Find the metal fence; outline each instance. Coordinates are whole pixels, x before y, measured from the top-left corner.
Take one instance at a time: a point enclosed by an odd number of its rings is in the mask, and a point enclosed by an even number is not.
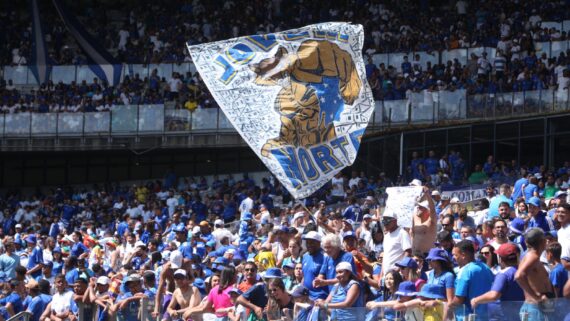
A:
[[[220,108],[199,109],[192,112],[185,109],[165,109],[163,105],[117,105],[109,112],[59,113],[30,113],[0,114],[0,137],[74,136],[108,136],[174,134],[188,132],[213,132],[236,131]],[[514,118],[538,114],[560,112],[569,110],[569,90],[553,90],[549,90],[477,95],[467,95],[465,90],[411,93],[406,100],[376,101],[375,111],[368,126],[377,130],[386,128],[419,124],[443,124],[480,119]]]
[[[386,308],[369,309],[362,307],[335,309],[313,308],[312,304],[308,303],[296,306],[294,310],[284,309],[273,309],[267,312],[267,320],[298,321],[305,321],[309,310],[313,309],[310,313],[319,321],[337,321],[341,318],[346,321],[355,321],[410,320],[421,320],[428,319],[428,315],[440,315],[433,320],[440,320],[446,305],[443,301],[439,301],[442,306],[431,309],[427,312],[420,307],[397,310]],[[487,319],[506,321],[526,321],[531,320],[528,310],[521,309],[525,302],[517,301],[496,301],[488,304],[485,315],[478,315],[470,312],[470,307],[462,305],[450,310],[449,320],[489,320]],[[550,300],[546,303],[540,305],[540,313],[538,308],[535,313],[539,313],[549,320],[567,320],[570,316],[570,301],[562,298]],[[156,318],[152,318],[152,300],[145,299],[141,300],[137,319],[147,321],[162,321],[162,314]],[[85,313],[86,309],[80,307],[78,319],[84,321],[97,321],[99,317],[97,313],[90,314],[94,319],[87,318]],[[209,319],[214,314],[208,313],[200,314],[199,319]],[[108,318],[109,321],[121,321],[123,318],[113,315]],[[87,308],[92,309],[97,308],[93,305]]]
[[[128,75],[132,79],[136,74],[143,80],[151,75],[156,69],[156,75],[161,78],[163,77],[167,79],[171,77],[173,72],[177,72],[184,75],[188,72],[196,73],[196,68],[192,62],[176,64],[150,64],[146,65],[138,64],[125,64],[122,66],[121,81]],[[93,72],[88,65],[63,65],[59,66],[52,66],[52,70],[49,78],[55,83],[62,81],[64,83],[70,83],[74,81],[79,84],[84,81],[88,83],[92,83],[94,78],[98,78]],[[7,81],[11,79],[14,85],[39,85],[38,81],[27,66],[3,66],[3,78]]]
[[[474,47],[440,51],[436,52],[405,52],[378,54],[372,55],[372,60],[377,66],[383,63],[387,67],[392,66],[399,72],[403,71],[401,66],[406,55],[409,62],[419,63],[424,70],[429,63],[433,65],[456,60],[463,65],[467,64],[472,54],[479,56],[485,51],[492,62],[496,54],[496,48],[490,47]],[[142,64],[123,64],[121,74],[121,81],[127,76],[132,77],[138,74],[142,80],[156,72],[157,77],[169,79],[174,71],[184,75],[188,72],[196,73],[196,69],[192,61],[182,63]],[[68,83],[74,82],[79,83],[85,81],[90,84],[96,76],[88,65],[62,65],[53,67],[49,78],[55,83],[61,82]],[[27,66],[2,66],[2,76],[7,81],[11,79],[14,85],[39,85],[38,81]],[[536,54],[540,57],[543,53],[549,58],[556,58],[563,52],[570,48],[569,40],[562,41],[536,42],[535,47]],[[570,21],[558,22],[542,22],[547,26],[570,31]]]

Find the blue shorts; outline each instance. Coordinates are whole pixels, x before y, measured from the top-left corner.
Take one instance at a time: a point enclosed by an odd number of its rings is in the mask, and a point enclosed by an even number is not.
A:
[[[528,313],[528,321],[548,321],[548,319],[547,314],[541,311],[538,304],[530,303],[525,302],[522,306],[520,310],[521,316],[523,312],[524,313]]]

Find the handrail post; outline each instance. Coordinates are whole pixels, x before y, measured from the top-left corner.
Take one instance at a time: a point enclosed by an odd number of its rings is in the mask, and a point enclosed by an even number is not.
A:
[[[85,316],[84,305],[83,303],[79,303],[78,306],[78,320],[85,320]]]
[[[140,106],[138,103],[136,106],[137,110],[137,114],[136,121],[137,119],[136,126],[136,135],[138,139],[139,133],[140,117]]]

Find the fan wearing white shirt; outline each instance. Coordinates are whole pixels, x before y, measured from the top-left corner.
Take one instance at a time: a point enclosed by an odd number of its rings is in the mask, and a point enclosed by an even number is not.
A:
[[[253,191],[249,191],[248,193],[248,197],[242,201],[239,207],[239,210],[242,215],[247,212],[250,212],[254,205],[254,199],[253,201],[254,196],[254,192]]]
[[[172,216],[175,210],[178,205],[178,199],[174,196],[173,192],[169,192],[169,197],[166,201],[166,205],[168,206],[169,214],[169,216]]]

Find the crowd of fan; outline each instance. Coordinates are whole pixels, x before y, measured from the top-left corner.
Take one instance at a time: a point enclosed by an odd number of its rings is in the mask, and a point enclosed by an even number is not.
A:
[[[170,77],[158,77],[157,70],[153,70],[150,76],[143,79],[137,74],[133,76],[126,76],[118,86],[111,86],[95,77],[92,83],[85,82],[66,84],[62,82],[54,84],[51,80],[28,92],[22,92],[15,87],[11,80],[0,82],[0,112],[8,114],[22,112],[95,112],[110,111],[123,105],[146,105],[163,104],[167,101],[175,103],[175,108],[185,108],[191,111],[201,108],[210,108],[217,107],[217,105],[197,73],[188,72],[185,76],[174,72]]]
[[[215,2],[194,0],[190,3],[186,1],[171,1],[162,5],[151,1],[140,1],[135,8],[125,8],[125,4],[119,2],[102,7],[96,6],[85,7],[85,3],[69,3],[70,8],[105,47],[122,61],[128,63],[182,62],[190,59],[185,51],[186,42],[193,44],[213,41],[251,34],[276,32],[324,21],[350,21],[364,25],[366,32],[365,53],[429,51],[484,46],[495,47],[503,37],[512,41],[519,40],[521,53],[533,49],[532,41],[566,40],[567,32],[540,27],[540,21],[561,21],[569,17],[565,1],[554,2],[532,1],[472,1],[464,0],[441,2],[427,1],[372,1],[356,0],[341,2],[319,1],[304,2],[292,0],[259,1],[255,3],[240,1]],[[31,22],[28,16],[20,13],[28,11],[25,3],[6,5],[2,13],[4,24],[0,28],[2,64],[25,64],[30,61],[31,39]],[[57,13],[49,3],[40,3],[50,57],[56,64],[85,64],[85,58],[58,19]],[[242,15],[237,17],[235,11],[241,11]]]
[[[291,3],[275,0],[259,5],[244,5],[230,1],[223,4],[194,2],[190,3],[172,2],[165,6],[143,1],[136,9],[122,11],[125,15],[119,27],[111,21],[119,17],[105,12],[120,12],[120,4],[101,10],[90,7],[82,18],[98,37],[104,40],[105,46],[125,63],[179,63],[191,60],[185,49],[185,43],[195,44],[249,34],[276,32],[320,21],[349,20],[363,24],[367,33],[364,52],[368,55],[389,52],[411,52],[400,66],[380,64],[376,66],[370,58],[366,67],[368,79],[377,100],[397,100],[409,98],[409,94],[423,91],[466,90],[468,94],[487,94],[548,89],[567,90],[570,79],[570,74],[567,70],[569,51],[561,52],[558,57],[536,56],[535,42],[567,40],[567,32],[540,27],[541,21],[560,21],[568,17],[563,2],[526,1],[520,5],[515,2],[494,1],[476,2],[461,0],[434,6],[427,1],[417,3],[410,1],[339,3]],[[187,86],[178,87],[174,76],[161,79],[154,74],[143,79],[129,79],[119,86],[100,88],[100,92],[85,91],[85,87],[102,87],[98,84],[47,84],[37,92],[21,97],[17,94],[2,95],[3,112],[23,110],[42,111],[105,111],[119,104],[153,104],[175,99],[178,107],[193,110],[200,107],[216,107],[215,101],[197,75],[178,75]],[[6,64],[27,64],[30,52],[30,22],[15,13],[25,9],[16,7],[3,13],[6,19],[14,23],[9,26],[21,32],[0,32],[0,37],[5,37],[3,56]],[[54,10],[47,4],[41,14],[45,17],[51,58],[57,64],[85,64],[85,58],[57,21]],[[412,51],[432,52],[480,46],[497,48],[496,57],[488,57],[488,53],[469,56],[466,65],[456,60],[433,64],[424,61]],[[243,7],[249,18],[239,20],[234,17],[233,10]],[[54,88],[67,91],[52,99]],[[202,18],[204,12],[212,12],[213,19]],[[179,89],[183,99],[177,99]]]
[[[521,55],[519,45],[506,40],[505,48],[497,51],[496,57],[488,57],[488,53],[484,52],[479,56],[471,54],[466,65],[456,59],[439,64],[421,61],[420,55],[405,56],[399,71],[393,66],[386,66],[383,62],[376,66],[370,57],[366,66],[368,80],[376,100],[398,100],[408,98],[410,93],[416,93],[424,91],[445,91],[466,90],[467,95],[482,94],[494,94],[502,92],[513,92],[547,90],[568,92],[570,81],[570,73],[568,69],[570,50],[563,52],[556,58],[549,58],[544,52],[538,58],[534,50]]]
[[[570,267],[570,206],[567,202],[569,162],[556,171],[512,167],[514,185],[502,184],[497,195],[492,187],[472,212],[457,199],[430,184],[430,167],[447,172],[446,156],[433,165],[434,154],[430,153],[424,160],[415,155],[410,165],[414,176],[409,188],[421,189],[421,198],[410,200],[412,228],[401,228],[398,222],[403,214],[385,211],[382,205],[386,189],[394,184],[383,175],[371,177],[355,171],[350,177],[339,173],[313,197],[296,202],[274,178],[265,178],[257,183],[246,175],[241,179],[214,177],[210,183],[204,178],[178,178],[172,170],[161,180],[130,186],[112,184],[82,189],[67,187],[46,194],[39,191],[30,197],[9,191],[0,202],[1,215],[0,278],[4,290],[0,296],[0,318],[7,319],[21,311],[30,311],[32,320],[76,320],[80,314],[86,321],[98,314],[98,320],[140,320],[141,305],[154,318],[165,320],[288,320],[309,321],[313,318],[350,321],[383,319],[430,320],[467,320],[467,314],[476,313],[475,320],[510,320],[513,313],[503,303],[510,303],[530,320],[563,319],[568,307],[566,300],[552,301],[555,297],[570,296],[570,285],[567,281]],[[474,172],[468,177],[471,183],[483,183],[496,166],[491,156],[480,173]],[[459,154],[449,155],[450,163],[458,165]],[[537,181],[545,181],[543,190]]]
[[[519,177],[529,174],[536,175],[537,180],[536,185],[538,196],[552,197],[555,191],[550,190],[554,185],[568,187],[570,163],[566,161],[563,166],[557,169],[553,168],[547,168],[543,165],[531,166],[521,166],[514,160],[497,162],[493,156],[489,155],[484,163],[475,164],[470,171],[460,151],[451,150],[447,153],[438,156],[431,149],[425,157],[421,157],[417,151],[412,153],[410,162],[403,177],[398,179],[397,184],[406,181],[416,179],[421,181],[431,187],[441,189],[448,189],[454,186],[459,186],[467,182],[471,184],[485,184],[498,185],[504,183],[513,185]],[[550,191],[544,195],[545,189]]]

